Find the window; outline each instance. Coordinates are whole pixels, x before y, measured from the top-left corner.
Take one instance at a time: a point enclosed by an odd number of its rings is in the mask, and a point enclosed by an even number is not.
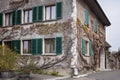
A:
[[[23,43],[23,54],[30,54],[31,52],[31,41],[29,40],[24,40]]]
[[[55,38],[48,38],[44,40],[45,42],[45,53],[55,53]]]
[[[4,42],[5,46],[6,46],[13,51],[17,52],[18,53],[22,52],[21,51],[21,45],[19,44],[21,44],[20,40],[15,40],[11,41],[6,41]]]
[[[56,19],[56,6],[54,5],[50,6],[46,6],[45,9],[46,14],[45,15],[45,20],[52,20]]]
[[[12,13],[9,13],[5,14],[5,26],[9,26],[12,25]]]
[[[11,41],[6,41],[4,42],[5,46],[6,46],[10,49],[12,49],[11,46]]]
[[[31,9],[29,10],[25,10],[24,13],[24,23],[31,23],[32,21],[32,10]]]
[[[82,39],[82,54],[88,56],[92,55],[92,42],[90,42],[86,40]]]

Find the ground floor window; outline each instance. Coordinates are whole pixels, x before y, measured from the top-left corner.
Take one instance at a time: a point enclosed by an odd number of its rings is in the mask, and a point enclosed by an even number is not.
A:
[[[92,55],[92,42],[90,41],[88,41],[84,39],[82,39],[82,54],[88,56]]]
[[[5,41],[4,43],[6,47],[9,47],[7,48],[12,49],[11,46],[11,41]]]
[[[55,53],[55,38],[46,38],[48,39],[44,39],[45,43],[44,49],[45,47],[45,53]]]
[[[23,43],[23,54],[30,54],[31,52],[31,40],[24,40]]]

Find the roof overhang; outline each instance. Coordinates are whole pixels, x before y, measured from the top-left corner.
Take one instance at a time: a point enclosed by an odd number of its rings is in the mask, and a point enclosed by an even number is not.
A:
[[[111,46],[106,40],[105,42],[105,46],[108,48],[112,47]]]
[[[103,25],[104,26],[110,26],[111,24],[104,12],[101,7],[97,1],[98,0],[83,0],[89,7],[94,14],[96,15]]]

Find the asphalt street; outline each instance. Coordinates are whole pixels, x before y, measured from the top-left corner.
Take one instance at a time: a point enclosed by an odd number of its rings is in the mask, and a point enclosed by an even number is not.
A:
[[[80,78],[73,79],[73,78],[59,79],[60,80],[120,80],[120,70],[115,70],[113,71],[107,71],[99,72],[91,74],[88,75],[88,76]]]

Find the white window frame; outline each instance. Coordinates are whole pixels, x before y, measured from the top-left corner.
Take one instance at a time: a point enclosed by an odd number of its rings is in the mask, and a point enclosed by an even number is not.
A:
[[[85,37],[86,38],[82,38],[86,41],[86,52],[85,56],[89,56],[88,57],[90,56],[89,51],[90,47],[89,49],[90,45],[89,47],[90,43],[90,40],[89,39]]]
[[[32,15],[32,9],[26,9],[28,10],[24,10],[24,19],[23,17],[24,21],[23,22],[24,24],[28,23],[32,23],[32,17],[33,13]],[[27,15],[26,13],[27,11]],[[30,16],[30,14],[31,14],[31,15]],[[31,19],[30,20],[30,18],[31,18]]]
[[[30,53],[24,53],[24,41],[32,41],[28,39],[25,40],[21,40],[21,55],[32,55],[30,51]],[[31,51],[31,48],[30,49]]]
[[[11,26],[12,24],[12,12],[8,13],[5,13],[5,26]]]
[[[45,20],[56,20],[56,5],[48,5],[50,6],[45,6]],[[47,8],[50,8],[50,12],[49,13],[47,12]],[[47,19],[47,14],[50,14],[49,15],[49,19]],[[51,12],[53,12],[53,6],[55,8],[54,11],[55,9],[54,13]],[[55,15],[52,15],[53,13]],[[51,17],[55,16],[54,17],[54,18]]]
[[[56,38],[54,37],[50,38],[43,38],[43,47],[42,45],[43,49],[43,55],[57,55],[56,52],[51,53],[46,53],[45,50],[45,39],[55,39],[55,45],[54,43],[55,51],[56,51]]]

